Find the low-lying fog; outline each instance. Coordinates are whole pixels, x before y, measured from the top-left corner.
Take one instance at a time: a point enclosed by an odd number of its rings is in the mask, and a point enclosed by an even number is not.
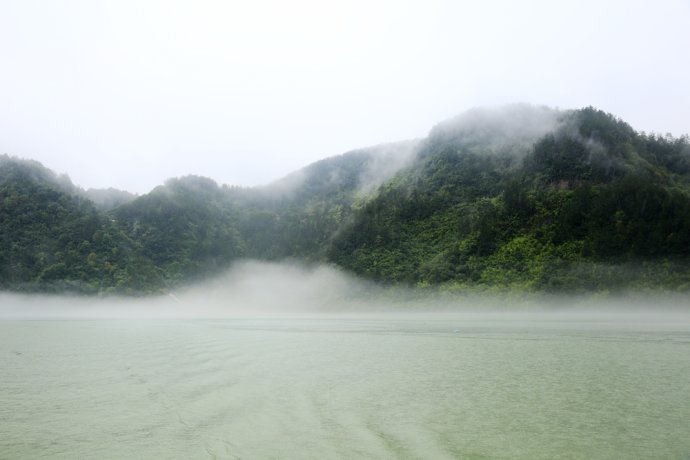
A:
[[[356,280],[331,267],[244,262],[213,280],[154,298],[104,298],[0,294],[0,458],[91,458],[96,451],[103,458],[514,458],[518,459],[585,458],[685,458],[690,449],[687,433],[690,335],[690,310],[681,299],[629,296],[612,299],[463,294],[379,286]]]
[[[330,266],[307,266],[295,263],[274,263],[246,261],[237,264],[221,276],[165,294],[149,297],[86,297],[82,296],[0,293],[0,319],[155,318],[212,318],[349,316],[387,316],[393,313],[404,316],[459,314],[473,316],[508,318],[512,315],[577,319],[617,317],[623,315],[629,320],[640,319],[690,320],[690,308],[685,298],[675,295],[555,296],[531,294],[489,294],[397,287],[384,287],[348,275]]]

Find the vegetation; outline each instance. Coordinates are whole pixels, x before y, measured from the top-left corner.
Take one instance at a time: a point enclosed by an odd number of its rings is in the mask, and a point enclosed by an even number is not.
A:
[[[0,288],[24,291],[59,291],[70,290],[90,293],[105,292],[137,293],[150,292],[161,284],[162,278],[156,266],[148,259],[143,257],[140,244],[126,236],[123,232],[108,216],[97,211],[93,204],[76,192],[69,181],[59,178],[36,162],[20,161],[4,156],[0,158]]]
[[[687,186],[690,145],[687,137],[679,139],[637,134],[628,125],[600,111],[591,108],[565,114],[555,131],[539,139],[524,156],[475,152],[463,143],[429,143],[419,156],[418,163],[389,183],[361,210],[354,221],[335,241],[330,253],[333,260],[351,270],[384,281],[492,288],[510,287],[537,290],[605,290],[629,287],[689,289],[690,273],[687,268],[690,244],[690,198]]]
[[[621,120],[593,108],[564,112],[514,105],[505,111],[476,111],[438,125],[425,140],[362,150],[323,160],[267,187],[248,189],[218,185],[210,179],[192,176],[170,180],[145,196],[135,197],[113,191],[101,196],[98,207],[64,177],[58,177],[35,162],[0,156],[0,288],[19,290],[150,293],[218,272],[240,258],[275,260],[290,258],[330,263],[378,282],[457,289],[593,292],[632,289],[690,291],[690,139],[638,133]]]

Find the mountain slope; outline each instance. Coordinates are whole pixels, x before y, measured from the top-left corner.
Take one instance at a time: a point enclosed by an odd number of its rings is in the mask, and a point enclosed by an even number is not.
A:
[[[638,133],[626,123],[594,108],[566,111],[515,104],[501,109],[476,109],[435,126],[425,139],[362,149],[314,163],[269,186],[250,188],[220,186],[210,179],[191,176],[171,180],[142,197],[108,193],[99,208],[66,178],[57,176],[39,164],[0,156],[0,289],[104,291],[140,293],[155,292],[220,272],[241,257],[270,260],[294,259],[331,263],[361,276],[382,282],[450,288],[519,289],[546,291],[606,291],[632,288],[690,290],[690,140]]]
[[[687,185],[690,150],[687,138],[676,140],[638,134],[626,124],[603,112],[589,108],[560,114],[550,131],[525,149],[524,137],[512,142],[508,134],[497,144],[490,135],[478,140],[476,125],[443,126],[443,137],[440,141],[431,134],[412,169],[386,185],[358,214],[353,224],[340,233],[329,254],[332,261],[350,270],[382,281],[402,281],[421,284],[451,282],[461,285],[508,286],[536,289],[599,289],[621,281],[600,272],[609,264],[642,267],[650,264],[649,270],[659,275],[659,265],[675,287],[686,287],[689,279],[685,262],[690,254],[690,196]],[[646,271],[637,270],[629,284],[643,281]],[[518,134],[531,131],[511,127]],[[589,277],[582,274],[583,269],[592,272]]]
[[[248,256],[275,260],[292,257],[313,261],[324,260],[326,251],[333,237],[351,218],[353,206],[411,161],[417,149],[418,141],[406,141],[357,150],[319,161],[265,187],[246,190],[233,189],[236,206],[244,210],[240,217],[240,230],[246,242]]]
[[[117,226],[78,193],[69,181],[59,177],[36,162],[16,160],[3,155],[0,159],[0,289],[52,291],[74,290],[93,293],[105,291],[132,293],[147,291],[160,283],[161,278],[155,266],[140,254],[138,243],[126,237]]]
[[[234,260],[244,255],[243,243],[238,232],[238,214],[231,205],[227,192],[210,179],[196,176],[168,180],[164,186],[159,186],[150,193],[118,207],[110,212],[113,220],[127,236],[141,245],[140,254],[161,270],[165,278],[166,285],[170,286],[182,280],[190,280],[209,275],[227,267]]]

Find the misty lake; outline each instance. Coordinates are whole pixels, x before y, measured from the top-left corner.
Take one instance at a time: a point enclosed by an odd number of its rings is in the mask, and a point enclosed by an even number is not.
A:
[[[687,320],[613,317],[586,318],[531,315],[419,315],[367,318],[179,320],[107,320],[1,321],[0,331],[0,458],[181,458],[294,458],[435,458],[690,458],[690,325]]]

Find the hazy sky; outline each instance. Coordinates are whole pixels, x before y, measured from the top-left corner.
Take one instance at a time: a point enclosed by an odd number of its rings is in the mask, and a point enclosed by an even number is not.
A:
[[[0,0],[0,153],[36,159],[84,187],[115,187],[143,193],[170,177],[191,173],[209,176],[222,183],[248,185],[266,183],[311,162],[359,147],[424,136],[435,123],[475,106],[527,102],[565,108],[593,105],[619,116],[640,130],[682,134],[690,131],[690,0],[626,1],[536,1],[350,0],[344,1],[280,0],[159,0]]]

